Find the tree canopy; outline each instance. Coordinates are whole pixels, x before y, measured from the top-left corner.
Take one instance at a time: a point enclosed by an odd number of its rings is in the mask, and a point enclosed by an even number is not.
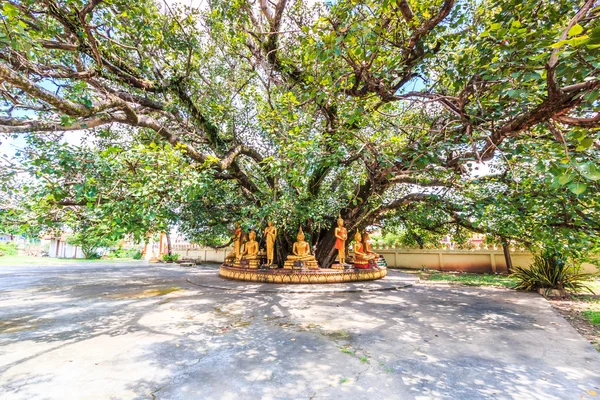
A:
[[[260,229],[270,218],[280,227],[279,256],[286,254],[300,224],[313,242],[322,266],[334,261],[332,226],[339,213],[351,231],[375,225],[387,228],[402,226],[418,231],[444,233],[464,229],[487,233],[533,245],[544,243],[581,251],[597,247],[600,230],[600,132],[600,30],[598,1],[468,0],[378,0],[319,2],[276,0],[215,0],[200,8],[149,0],[11,0],[2,2],[0,37],[0,94],[2,101],[0,132],[9,137],[25,137],[28,146],[13,160],[5,160],[0,227],[43,230],[61,224],[94,224],[107,232],[144,234],[176,224],[192,239],[213,245],[226,242],[234,221]],[[82,131],[82,140],[76,143],[64,139]]]

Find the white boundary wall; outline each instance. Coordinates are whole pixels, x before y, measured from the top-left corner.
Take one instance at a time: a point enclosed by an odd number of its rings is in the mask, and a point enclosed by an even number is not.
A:
[[[395,268],[421,269],[423,268],[444,271],[457,271],[481,273],[508,273],[502,249],[477,249],[471,250],[449,249],[424,249],[391,248],[387,249],[372,249],[383,256],[386,260],[388,267]],[[224,262],[226,255],[234,249],[226,248],[216,250],[196,245],[185,245],[177,244],[172,247],[174,252],[180,254],[180,258],[197,259],[208,262]],[[530,252],[515,249],[510,251],[513,266],[526,267],[531,264],[533,256]],[[600,272],[593,264],[584,264],[582,272],[593,273]]]

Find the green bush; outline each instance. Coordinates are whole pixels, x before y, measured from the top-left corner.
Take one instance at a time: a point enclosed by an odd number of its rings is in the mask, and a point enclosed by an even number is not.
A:
[[[179,254],[175,253],[174,253],[170,255],[168,254],[164,254],[162,258],[164,260],[162,261],[170,262],[174,262],[178,260],[180,256]]]
[[[133,249],[125,249],[119,248],[115,250],[113,250],[109,256],[109,258],[126,258],[141,259],[142,254],[139,250]]]
[[[102,258],[103,257],[99,254],[95,252],[87,252],[89,253],[84,253],[84,255],[85,259],[90,260],[97,260]]]
[[[566,257],[558,252],[550,250],[545,250],[540,254],[534,255],[533,262],[528,268],[514,267],[515,272],[511,276],[518,281],[516,289],[529,290],[534,291],[540,289],[550,290],[555,289],[563,291],[574,292],[581,290],[587,290],[594,293],[586,284],[594,275],[579,273],[574,269],[569,267],[567,261]]]
[[[17,255],[17,248],[16,244],[12,243],[0,243],[0,252],[1,252],[5,255]]]

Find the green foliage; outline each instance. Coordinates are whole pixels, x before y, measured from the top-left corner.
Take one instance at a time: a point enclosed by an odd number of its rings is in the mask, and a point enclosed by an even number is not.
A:
[[[124,258],[141,259],[142,255],[141,251],[134,249],[126,249],[118,248],[110,253],[107,258]]]
[[[593,293],[587,284],[594,275],[588,274],[578,273],[574,267],[569,266],[568,259],[560,253],[555,250],[545,250],[538,254],[534,255],[533,263],[528,268],[520,267],[515,267],[515,272],[510,276],[519,281],[515,289],[529,290],[531,291],[541,289],[551,290],[554,289],[572,292],[587,290]]]
[[[600,248],[600,146],[600,127],[593,120],[600,95],[600,22],[592,10],[565,32],[581,6],[570,0],[543,2],[531,0],[389,1],[282,2],[283,12],[274,13],[274,2],[267,2],[268,15],[283,17],[277,24],[252,2],[215,0],[200,8],[171,4],[168,9],[158,0],[100,2],[82,19],[73,9],[83,10],[83,3],[24,1],[1,4],[0,46],[3,79],[1,131],[27,140],[24,150],[0,167],[0,231],[36,234],[65,228],[118,238],[131,233],[137,242],[176,225],[190,240],[214,246],[228,243],[235,221],[260,231],[271,218],[281,232],[278,248],[289,248],[299,225],[327,259],[327,241],[339,212],[352,230],[381,225],[387,245],[397,242],[427,247],[446,235],[463,244],[471,231],[484,232],[537,248],[553,244],[580,259]],[[87,130],[81,141],[67,139],[70,130]],[[411,9],[409,17],[399,8],[399,3]],[[554,71],[547,66],[556,57]]]
[[[3,254],[3,255],[10,256],[17,255],[17,248],[16,244],[12,243],[0,243],[0,252],[4,253]]]
[[[98,260],[102,258],[102,256],[96,252],[94,251],[86,251],[88,252],[84,252],[84,255],[85,259],[90,260]]]
[[[178,253],[175,253],[171,254],[164,254],[162,257],[163,261],[168,262],[174,262],[178,260],[179,260],[180,256]]]
[[[91,228],[89,228],[72,234],[67,237],[67,243],[81,247],[85,258],[88,259],[98,259],[102,257],[96,252],[100,248],[109,248],[117,244],[115,240],[98,232]]]

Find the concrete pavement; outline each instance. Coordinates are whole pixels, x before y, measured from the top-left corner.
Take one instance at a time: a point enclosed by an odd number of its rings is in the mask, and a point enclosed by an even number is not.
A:
[[[216,266],[186,268],[175,265],[148,265],[141,262],[75,264],[47,267],[0,267],[0,399],[445,399],[593,399],[600,391],[600,355],[537,294],[485,288],[410,286],[412,278],[394,271],[378,286],[343,287],[334,285],[314,292],[232,282],[218,278]]]

